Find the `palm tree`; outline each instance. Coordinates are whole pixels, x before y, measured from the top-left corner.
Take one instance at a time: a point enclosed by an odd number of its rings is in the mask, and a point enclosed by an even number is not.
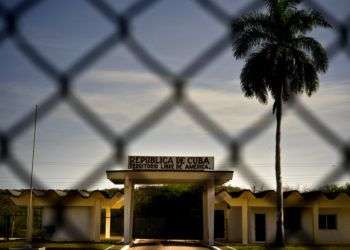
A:
[[[234,57],[238,59],[246,58],[245,64],[240,75],[242,91],[246,97],[255,97],[262,103],[267,104],[269,95],[274,99],[273,112],[276,116],[276,146],[275,151],[276,199],[277,214],[276,219],[277,228],[275,241],[277,245],[284,245],[285,239],[284,230],[283,197],[282,189],[280,145],[281,137],[281,121],[283,104],[295,94],[301,94],[305,92],[310,97],[318,88],[319,84],[318,73],[327,71],[328,65],[327,53],[320,43],[313,38],[304,35],[317,27],[330,27],[327,21],[316,11],[297,8],[301,0],[265,0],[266,11],[248,14],[237,19],[232,22],[232,45]]]

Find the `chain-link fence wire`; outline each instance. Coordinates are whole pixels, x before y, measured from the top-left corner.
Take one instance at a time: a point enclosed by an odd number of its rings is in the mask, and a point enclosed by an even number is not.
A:
[[[91,6],[115,27],[115,31],[86,53],[82,55],[67,70],[60,70],[37,49],[22,33],[19,26],[19,21],[22,17],[45,0],[28,0],[19,2],[11,8],[0,4],[0,16],[4,22],[0,35],[0,46],[6,40],[11,40],[18,50],[43,74],[49,77],[56,88],[55,92],[38,104],[38,120],[42,119],[55,109],[61,102],[66,102],[80,119],[93,128],[100,137],[111,145],[113,153],[107,159],[95,167],[87,176],[76,183],[73,188],[88,187],[92,185],[110,168],[115,164],[123,163],[127,154],[127,147],[148,130],[157,124],[176,107],[182,108],[201,127],[226,148],[227,152],[226,166],[238,169],[241,175],[245,178],[260,186],[268,187],[242,159],[241,154],[243,148],[274,123],[274,118],[269,111],[256,122],[250,125],[233,137],[225,132],[219,123],[215,122],[197,105],[192,101],[186,93],[186,87],[191,84],[191,79],[197,75],[223,53],[225,49],[231,46],[231,35],[230,24],[235,18],[252,11],[260,9],[263,5],[263,0],[255,0],[233,15],[229,13],[213,0],[192,0],[211,17],[226,28],[226,33],[210,45],[207,49],[192,60],[178,72],[173,71],[156,59],[156,57],[145,48],[142,43],[135,39],[131,24],[142,13],[156,4],[161,0],[139,0],[132,4],[121,13],[118,12],[104,0],[85,0]],[[151,72],[159,77],[172,88],[172,95],[142,118],[128,128],[123,134],[119,134],[77,97],[72,87],[76,78],[102,57],[106,56],[108,52],[122,44]],[[322,138],[326,142],[337,150],[343,158],[340,164],[334,168],[330,175],[318,183],[317,187],[336,181],[345,173],[349,173],[350,151],[349,143],[343,140],[295,97],[288,104],[287,108],[296,110],[295,114]],[[11,147],[15,140],[34,124],[34,111],[26,114],[6,130],[0,131],[0,162],[11,171],[25,184],[30,184],[30,175],[23,165],[15,156]],[[333,42],[327,48],[328,54],[331,59],[337,54],[342,52],[350,57],[350,45],[348,39],[348,34],[350,23],[350,14],[343,20],[339,20],[313,0],[303,0],[304,4],[322,13],[334,28],[336,36]],[[64,219],[64,204],[72,200],[74,196],[69,196],[58,200],[56,207],[56,217],[53,223],[59,227],[63,225],[74,235],[85,235],[71,222]],[[47,188],[44,181],[34,177],[33,183],[36,188],[43,189]],[[313,237],[305,233],[304,237],[311,241]]]

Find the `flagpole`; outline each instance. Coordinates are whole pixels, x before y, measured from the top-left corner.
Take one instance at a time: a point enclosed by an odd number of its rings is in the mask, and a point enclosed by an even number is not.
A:
[[[27,241],[32,241],[33,227],[33,181],[34,163],[35,153],[36,139],[37,119],[37,113],[38,107],[36,104],[35,108],[34,119],[34,124],[33,141],[32,154],[31,167],[30,186],[30,193],[28,209],[27,214]]]

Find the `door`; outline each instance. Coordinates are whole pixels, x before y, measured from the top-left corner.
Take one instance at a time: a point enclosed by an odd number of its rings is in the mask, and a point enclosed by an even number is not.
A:
[[[215,210],[214,225],[214,238],[225,238],[225,225],[224,210]]]
[[[260,242],[264,242],[266,239],[266,218],[265,214],[255,214],[255,241]]]

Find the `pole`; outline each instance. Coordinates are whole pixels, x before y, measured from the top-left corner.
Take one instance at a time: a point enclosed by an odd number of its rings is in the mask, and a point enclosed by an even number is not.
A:
[[[33,182],[34,162],[35,153],[36,139],[36,135],[37,117],[37,113],[38,107],[36,104],[35,108],[34,119],[34,125],[33,142],[32,153],[31,168],[30,187],[30,195],[28,208],[27,215],[27,241],[32,241],[33,227]]]

